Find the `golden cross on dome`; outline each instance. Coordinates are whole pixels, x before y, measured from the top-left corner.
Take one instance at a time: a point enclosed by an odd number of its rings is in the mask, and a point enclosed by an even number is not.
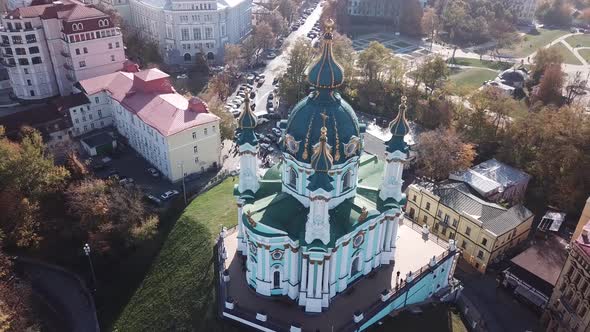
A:
[[[401,98],[401,102],[399,106],[399,110],[402,111],[403,109],[403,111],[407,110],[407,98],[404,94]]]
[[[331,19],[326,20],[324,24],[325,30],[328,33],[332,33],[335,23],[333,19],[329,18]]]
[[[324,110],[324,112],[320,114],[322,115],[321,116],[323,121],[323,125],[321,129],[320,140],[324,140],[327,138],[327,134],[326,121],[328,117]]]

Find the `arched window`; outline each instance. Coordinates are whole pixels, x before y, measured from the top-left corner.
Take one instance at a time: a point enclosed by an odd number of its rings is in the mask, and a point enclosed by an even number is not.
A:
[[[273,288],[280,288],[280,271],[275,271],[273,274]]]
[[[343,180],[342,190],[343,192],[349,190],[351,187],[351,173],[352,172],[348,171],[344,174],[342,182]]]
[[[360,268],[359,263],[360,265],[360,259],[358,256],[353,259],[351,267],[351,272],[350,276],[352,277],[356,275],[356,274],[360,272],[359,270]]]
[[[289,186],[290,186],[296,189],[297,188],[298,176],[297,172],[292,166],[289,171]]]
[[[207,55],[207,60],[211,61],[215,60],[215,56],[212,52],[208,52]]]
[[[185,53],[184,56],[184,61],[186,62],[190,62],[191,60],[191,55],[189,53]]]

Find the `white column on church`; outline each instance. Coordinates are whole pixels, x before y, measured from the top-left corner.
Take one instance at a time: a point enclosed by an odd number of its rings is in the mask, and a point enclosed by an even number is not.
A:
[[[309,298],[313,297],[314,282],[314,278],[315,266],[314,262],[310,258],[309,262],[308,271],[308,276],[307,293],[307,297]]]
[[[322,292],[329,292],[329,278],[331,271],[331,261],[330,257],[327,257],[327,260],[324,260],[324,264],[325,266],[323,275],[323,279]]]
[[[374,243],[373,242],[374,238],[375,228],[371,229],[369,226],[369,233],[366,245],[365,256],[365,258],[363,264],[363,272],[364,274],[368,274],[371,270],[371,264],[370,260],[372,259],[373,255],[373,247]]]
[[[307,257],[304,255],[303,254],[302,263],[301,279],[300,286],[300,290],[301,292],[305,292],[307,288],[307,277],[308,261]]]
[[[387,219],[385,220],[386,226],[385,238],[384,241],[385,241],[384,248],[385,251],[390,252],[391,250],[391,236],[394,220]]]
[[[264,262],[265,260],[265,281],[269,282],[271,281],[270,274],[270,251],[269,253],[270,246],[265,246],[264,249],[265,247],[264,253],[265,257]]]
[[[346,276],[347,276],[349,272],[348,265],[349,255],[349,251],[351,243],[351,240],[348,240],[348,243],[344,244],[343,243],[342,255],[340,261],[340,273],[338,289],[339,291],[343,291],[346,288],[347,284],[347,280]]]
[[[296,285],[299,283],[298,276],[298,264],[299,260],[298,253],[293,251],[294,248],[289,249],[285,249],[289,252],[290,259],[289,268],[289,284],[288,289],[289,287],[288,293],[291,298],[296,299],[298,290]]]
[[[324,267],[324,262],[320,261],[318,262],[317,263],[316,282],[315,294],[315,298],[321,298],[322,296],[322,279]]]
[[[332,254],[330,261],[330,268],[329,285],[329,289],[330,297],[331,297],[335,296],[336,292],[337,281],[336,276],[336,269],[337,251],[333,251]]]
[[[377,243],[374,262],[373,267],[378,267],[381,263],[381,254],[383,246],[384,236],[384,232],[385,226],[383,222],[378,222],[377,225],[377,234],[378,238]]]
[[[263,269],[263,248],[260,246],[258,246],[257,249],[257,283],[261,281],[259,280],[263,280],[263,273],[262,275]]]
[[[391,245],[392,257],[394,259],[395,259],[396,245],[397,239],[397,235],[399,227],[400,218],[396,217],[392,222],[392,234],[390,239],[389,240]]]

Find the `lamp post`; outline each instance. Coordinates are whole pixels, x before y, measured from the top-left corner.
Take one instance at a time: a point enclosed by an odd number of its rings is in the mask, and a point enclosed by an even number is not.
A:
[[[85,243],[83,247],[84,252],[88,260],[91,272],[92,279],[93,283],[93,289],[92,287],[93,292],[96,292],[96,286],[97,284],[94,269],[91,257],[90,258],[91,249],[88,243]]]
[[[178,166],[181,168],[182,177],[182,181],[183,193],[185,207],[187,204],[187,200],[185,182],[185,176],[184,167],[184,163],[185,162],[181,161]]]

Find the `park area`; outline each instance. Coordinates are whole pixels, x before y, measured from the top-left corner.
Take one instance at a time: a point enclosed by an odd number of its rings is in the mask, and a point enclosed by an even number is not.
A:
[[[565,63],[567,64],[578,65],[582,65],[582,64],[578,58],[564,45],[561,42],[550,47],[550,49],[554,49],[555,50],[562,56]]]
[[[521,36],[520,42],[516,43],[509,48],[501,51],[504,55],[515,57],[526,57],[533,53],[538,49],[544,47],[554,40],[569,33],[567,30],[550,29],[538,28],[538,34],[530,34],[528,33]]]
[[[449,80],[458,90],[470,92],[477,89],[487,80],[493,80],[498,74],[498,72],[491,70],[487,69],[473,68],[469,68],[465,69],[453,69],[449,78]]]
[[[485,60],[481,60],[472,58],[466,58],[457,57],[455,60],[454,65],[465,66],[484,68],[487,68],[495,70],[500,70],[502,71],[512,67],[514,65],[509,62],[505,62]]]
[[[580,35],[576,35],[565,38],[567,39],[564,40],[574,48],[583,47],[590,47],[590,35],[584,34]]]
[[[590,62],[590,49],[582,49],[577,52],[588,62]]]

